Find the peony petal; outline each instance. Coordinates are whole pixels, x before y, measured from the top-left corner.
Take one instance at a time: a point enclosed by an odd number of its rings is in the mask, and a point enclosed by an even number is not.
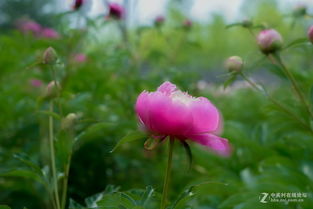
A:
[[[209,148],[216,153],[223,156],[229,156],[231,153],[231,147],[227,139],[211,134],[198,134],[200,135],[195,135],[189,136],[190,139],[200,144]]]
[[[192,102],[190,106],[190,110],[192,114],[193,118],[193,122],[191,131],[193,132],[190,134],[197,134],[204,133],[213,132],[217,131],[222,128],[221,125],[222,125],[221,120],[220,114],[215,106],[207,99],[203,97],[199,97],[198,100]]]
[[[149,129],[151,128],[150,126],[148,114],[149,100],[148,101],[149,96],[149,93],[145,91],[138,96],[135,106],[135,110],[139,119],[139,120],[145,127]]]
[[[158,87],[157,91],[165,93],[167,95],[169,95],[176,90],[176,85],[175,85],[168,81],[165,82]]]
[[[158,134],[163,135],[181,135],[190,127],[190,123],[192,123],[192,116],[187,106],[179,102],[173,102],[170,97],[167,96],[160,92],[149,93],[149,102],[148,115],[152,131]]]

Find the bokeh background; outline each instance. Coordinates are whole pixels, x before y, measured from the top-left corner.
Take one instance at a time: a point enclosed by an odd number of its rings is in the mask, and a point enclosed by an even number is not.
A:
[[[117,20],[108,17],[107,1],[93,0],[77,11],[72,9],[73,2],[65,0],[0,0],[0,205],[7,205],[15,209],[24,208],[50,208],[47,193],[29,167],[22,163],[16,156],[25,156],[45,171],[47,165],[46,134],[47,116],[41,113],[49,107],[41,99],[46,85],[50,82],[49,70],[40,64],[43,52],[52,45],[58,55],[57,75],[63,81],[60,102],[63,116],[73,112],[81,117],[75,125],[75,136],[79,141],[74,148],[69,177],[68,208],[92,208],[85,199],[98,193],[109,190],[131,191],[135,189],[145,190],[149,185],[154,188],[157,196],[161,192],[167,153],[165,144],[152,151],[146,151],[143,147],[144,140],[126,144],[114,152],[110,153],[115,144],[130,131],[138,129],[134,109],[134,104],[139,93],[144,90],[154,90],[164,81],[169,80],[192,95],[208,97],[220,110],[224,118],[224,131],[222,136],[229,139],[235,151],[229,158],[218,157],[197,144],[191,144],[193,162],[190,168],[184,148],[175,146],[170,198],[173,202],[193,185],[197,185],[191,195],[187,195],[177,208],[211,209],[276,208],[313,209],[313,142],[312,135],[270,103],[266,97],[253,89],[239,77],[224,90],[223,84],[229,76],[224,64],[225,58],[235,55],[241,56],[245,61],[245,71],[251,79],[266,86],[269,92],[302,117],[307,117],[295,100],[288,81],[259,51],[253,35],[244,27],[237,26],[226,28],[229,24],[250,20],[257,25],[275,28],[281,33],[286,44],[300,38],[305,38],[307,29],[313,22],[313,1],[259,0],[165,0],[161,1],[143,0],[115,1],[124,6],[126,12],[123,19]],[[281,53],[292,71],[308,96],[313,82],[313,47],[308,42],[298,47],[291,48]],[[259,198],[262,192],[305,193],[309,196],[300,203],[260,203]],[[21,31],[18,23],[22,20],[34,20],[43,27],[52,29],[59,35],[50,37],[41,37]],[[297,15],[296,10],[302,5],[306,6],[308,15]],[[158,208],[152,200],[146,208]],[[164,18],[161,24],[155,23],[158,17]],[[255,34],[261,29],[255,28]],[[187,19],[191,24],[185,25]]]

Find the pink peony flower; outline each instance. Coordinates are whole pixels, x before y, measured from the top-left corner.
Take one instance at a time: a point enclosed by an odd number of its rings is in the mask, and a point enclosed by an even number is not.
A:
[[[165,18],[162,16],[157,16],[154,21],[154,23],[156,26],[160,26],[161,25],[165,22]]]
[[[40,24],[36,23],[35,21],[29,20],[20,20],[17,24],[18,29],[22,32],[25,33],[31,33],[36,36],[40,34],[41,28]]]
[[[183,25],[185,28],[189,28],[192,27],[192,21],[189,19],[185,19],[183,23]]]
[[[165,139],[165,137],[169,136],[178,140],[191,140],[209,148],[218,154],[226,156],[230,155],[231,149],[227,139],[216,136],[221,129],[221,116],[218,110],[207,98],[201,97],[196,98],[191,96],[188,94],[177,89],[175,85],[169,82],[165,82],[154,92],[150,92],[144,91],[138,96],[135,108],[141,126],[143,126],[146,131],[154,137]]]
[[[75,54],[73,57],[73,61],[77,63],[84,63],[87,59],[86,55],[82,53],[77,53],[79,54]]]
[[[41,80],[35,79],[31,79],[29,82],[31,86],[36,87],[37,88],[42,87],[43,83]]]
[[[257,42],[261,50],[264,54],[267,54],[272,53],[278,50],[282,47],[283,41],[283,40],[281,36],[276,30],[272,29],[268,29],[260,32],[257,37]]]
[[[116,3],[109,3],[109,17],[111,17],[117,19],[122,19],[124,15],[124,8],[120,5]]]
[[[83,5],[85,1],[83,0],[74,0],[74,3],[72,7],[75,11],[76,10],[80,9],[82,5]]]
[[[308,34],[308,38],[313,45],[313,25],[308,29],[307,36]]]
[[[41,37],[49,39],[56,39],[60,38],[60,36],[58,32],[51,28],[45,28],[41,30]]]

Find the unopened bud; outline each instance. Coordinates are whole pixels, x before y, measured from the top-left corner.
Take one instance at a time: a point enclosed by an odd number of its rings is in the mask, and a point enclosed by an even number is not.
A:
[[[165,23],[165,18],[162,16],[157,16],[154,21],[155,26],[160,27],[162,24],[163,26],[164,21]]]
[[[55,52],[54,48],[50,47],[46,49],[43,54],[42,61],[43,64],[55,64],[58,58],[56,51]]]
[[[308,36],[309,41],[313,44],[313,24],[308,30],[307,34]]]
[[[261,51],[265,54],[268,54],[273,53],[277,51],[282,47],[283,41],[282,37],[281,36],[276,30],[272,29],[268,29],[260,32],[257,37],[257,42]]]
[[[52,81],[46,86],[46,87],[44,96],[47,97],[54,97],[56,96],[58,91],[59,91],[60,85],[58,82]]]
[[[78,117],[77,114],[73,113],[69,113],[62,121],[61,124],[61,128],[64,130],[72,128],[76,121]]]
[[[241,57],[237,56],[232,56],[230,57],[226,60],[225,65],[226,69],[230,72],[237,72],[237,73],[241,71],[243,67],[244,62],[243,61]]]

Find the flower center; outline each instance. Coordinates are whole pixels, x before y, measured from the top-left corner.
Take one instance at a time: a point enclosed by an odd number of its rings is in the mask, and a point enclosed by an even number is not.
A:
[[[182,103],[186,105],[189,105],[191,102],[199,100],[196,98],[191,96],[186,92],[178,91],[174,91],[171,95],[172,101],[177,101]]]

